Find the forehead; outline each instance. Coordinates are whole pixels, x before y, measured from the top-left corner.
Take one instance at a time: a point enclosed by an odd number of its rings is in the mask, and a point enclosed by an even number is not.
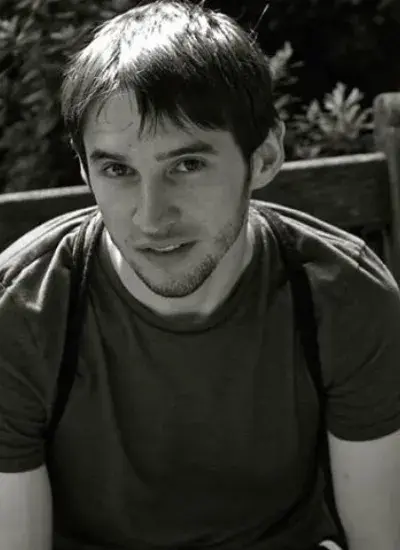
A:
[[[103,103],[94,104],[88,113],[85,122],[83,136],[87,152],[97,147],[104,148],[111,147],[115,150],[127,150],[138,147],[142,144],[156,149],[168,146],[179,146],[188,141],[188,138],[194,138],[208,142],[223,153],[237,148],[230,132],[223,130],[205,130],[193,124],[189,124],[184,128],[178,128],[170,121],[166,120],[156,128],[155,132],[148,133],[144,127],[144,132],[139,137],[139,131],[141,119],[136,100],[134,94],[126,92],[113,95]]]

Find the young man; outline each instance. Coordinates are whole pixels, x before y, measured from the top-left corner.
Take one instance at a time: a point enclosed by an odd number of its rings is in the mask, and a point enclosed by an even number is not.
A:
[[[51,418],[66,329],[71,276],[71,252],[86,210],[59,217],[18,241],[0,256],[0,549],[4,550],[168,550],[203,548],[265,550],[308,550],[335,538],[336,528],[324,503],[322,479],[315,469],[319,403],[323,402],[336,504],[350,550],[391,550],[400,549],[400,301],[398,288],[386,267],[360,239],[299,211],[249,200],[253,191],[270,183],[282,165],[284,128],[273,108],[270,74],[265,56],[249,35],[227,16],[185,2],[165,1],[137,7],[105,23],[88,46],[71,60],[62,89],[62,111],[85,180],[94,194],[104,227],[92,257],[76,374],[63,416],[45,454],[45,434]],[[275,233],[268,220],[272,209],[290,229],[310,280],[317,320],[324,398],[319,395],[308,370],[293,313],[292,294]]]

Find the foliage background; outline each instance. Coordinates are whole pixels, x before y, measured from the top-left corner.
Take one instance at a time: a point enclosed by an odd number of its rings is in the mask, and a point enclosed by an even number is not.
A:
[[[209,0],[205,5],[223,11],[234,17],[249,30],[255,27],[262,47],[271,56],[276,82],[276,103],[288,126],[286,144],[288,159],[294,159],[368,151],[372,149],[370,107],[374,97],[381,92],[398,90],[400,83],[400,66],[393,52],[400,51],[400,3],[394,0],[271,0],[265,13],[265,0]],[[0,0],[0,152],[2,159],[0,166],[0,192],[6,192],[81,184],[78,168],[67,142],[59,112],[59,93],[62,71],[68,55],[86,42],[88,31],[102,21],[137,4],[135,0]]]

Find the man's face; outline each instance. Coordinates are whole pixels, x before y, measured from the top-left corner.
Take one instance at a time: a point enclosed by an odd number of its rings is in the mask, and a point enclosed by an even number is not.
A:
[[[134,96],[126,94],[112,97],[99,112],[95,106],[89,113],[84,132],[84,143],[87,157],[89,181],[112,241],[128,264],[142,281],[155,293],[164,297],[184,297],[194,292],[204,283],[239,236],[247,221],[249,190],[247,167],[230,133],[226,131],[207,131],[191,125],[190,131],[176,128],[171,122],[167,122],[152,135],[143,134],[142,139],[138,138],[140,118]],[[205,146],[205,151],[195,152],[173,151],[199,144]]]

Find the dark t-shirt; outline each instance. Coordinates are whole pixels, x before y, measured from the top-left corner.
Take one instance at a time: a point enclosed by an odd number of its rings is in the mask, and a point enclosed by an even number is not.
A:
[[[307,368],[293,320],[291,295],[275,239],[262,213],[260,203],[252,202],[251,213],[257,236],[255,255],[228,298],[202,323],[189,317],[163,318],[141,304],[128,292],[111,264],[103,239],[99,242],[93,264],[76,379],[47,462],[52,486],[55,524],[54,550],[145,550],[189,548],[217,548],[221,550],[299,550],[331,533],[330,521],[322,505],[322,486],[317,483],[311,496],[280,529],[273,528],[302,495],[312,466],[319,402]],[[294,230],[313,289],[324,382],[327,396],[327,428],[339,438],[359,441],[382,437],[400,428],[400,303],[398,287],[388,270],[362,240],[306,214],[269,203]],[[45,461],[43,433],[49,418],[64,341],[70,277],[71,243],[86,210],[70,213],[49,223],[18,241],[0,256],[0,472],[17,472],[36,468]],[[30,256],[23,269],[20,262]]]

